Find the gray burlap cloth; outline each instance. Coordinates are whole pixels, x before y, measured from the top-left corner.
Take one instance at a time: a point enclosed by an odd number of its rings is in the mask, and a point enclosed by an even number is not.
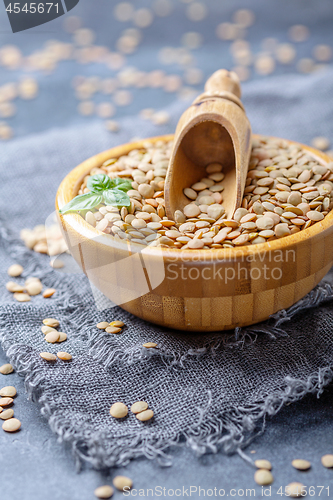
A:
[[[1,232],[0,333],[3,347],[14,366],[25,378],[28,396],[40,405],[43,414],[60,440],[71,445],[77,459],[90,462],[95,469],[125,464],[131,459],[142,456],[169,464],[172,445],[188,445],[198,454],[222,450],[227,453],[242,451],[250,440],[265,428],[265,417],[275,415],[284,404],[296,401],[308,393],[320,394],[333,377],[332,290],[328,276],[306,297],[288,311],[281,311],[265,323],[229,332],[206,334],[188,334],[164,329],[142,321],[116,307],[101,312],[96,306],[88,280],[83,274],[65,274],[50,268],[48,257],[28,251],[18,238],[18,230],[44,221],[53,208],[55,190],[63,176],[81,160],[111,145],[110,140],[99,124],[70,131],[50,131],[38,137],[15,141],[7,145],[1,156],[2,174],[0,198]],[[14,261],[24,265],[24,277],[31,275],[40,277],[45,287],[53,287],[58,290],[51,300],[36,295],[29,303],[17,303],[4,286],[7,280],[6,270]],[[265,121],[263,108],[255,113],[261,90],[249,85],[245,100],[252,122],[262,122],[270,134],[282,119],[283,112],[277,98],[281,83],[278,78],[270,80],[270,89],[276,100]],[[146,400],[156,415],[152,421],[142,424],[131,414],[121,422],[112,418],[108,411],[114,402],[122,401],[128,405],[139,400]],[[69,335],[66,344],[47,346],[40,328],[44,317],[54,317],[60,320],[60,329]],[[302,88],[305,103],[309,103],[310,97],[327,93],[326,78],[316,75],[305,84],[301,77],[295,77],[298,88]],[[46,350],[53,352],[65,350],[73,355],[73,362],[48,364],[40,358],[39,353]],[[97,321],[121,319],[126,325],[121,335],[111,335],[96,329]],[[290,84],[281,100],[289,99],[290,118],[300,107],[300,92]],[[138,123],[129,120],[123,124],[127,133],[112,142],[123,142],[135,134]],[[141,345],[148,341],[157,342],[158,350],[147,350]],[[281,135],[292,138],[293,123],[288,123]],[[155,131],[145,129],[145,136],[153,135]],[[172,110],[176,120],[180,112]]]

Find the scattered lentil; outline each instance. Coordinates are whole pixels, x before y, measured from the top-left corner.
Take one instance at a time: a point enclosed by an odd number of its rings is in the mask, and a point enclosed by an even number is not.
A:
[[[292,466],[297,469],[300,470],[307,470],[311,468],[311,464],[309,461],[302,459],[294,459],[292,462]]]
[[[41,354],[40,352],[40,355],[44,360],[49,361],[56,361],[56,356],[54,354],[46,352],[42,352]]]
[[[29,283],[25,288],[28,295],[33,296],[40,294],[42,290],[42,285],[40,282],[36,281],[33,281]]]
[[[0,367],[0,373],[4,375],[6,375],[12,373],[14,370],[12,365],[8,363],[9,364],[5,364]]]
[[[128,410],[127,406],[123,403],[121,402],[117,402],[112,405],[110,409],[110,414],[115,418],[123,418],[128,415]]]
[[[143,347],[148,348],[153,348],[157,347],[157,344],[153,342],[146,342],[148,343],[144,343],[143,346]]]
[[[116,334],[121,333],[121,328],[116,327],[112,326],[109,326],[104,330],[108,333]]]
[[[114,491],[112,487],[108,485],[103,485],[105,486],[101,486],[95,489],[94,493],[97,498],[102,499],[107,499],[109,498],[113,495]]]
[[[66,339],[67,341],[67,334],[63,332],[59,332],[59,338],[57,342],[60,343],[65,341]]]
[[[272,469],[272,465],[271,465],[270,461],[263,459],[259,459],[255,461],[255,466],[259,469],[265,469],[270,471]]]
[[[302,483],[296,482],[292,482],[285,487],[285,494],[293,498],[297,498],[306,496],[306,492],[305,487]]]
[[[2,425],[2,429],[7,432],[15,432],[19,430],[21,426],[21,422],[17,419],[15,418],[9,418],[7,421],[6,419]]]
[[[124,487],[125,488],[127,489],[125,491],[132,488],[133,484],[133,481],[129,478],[125,476],[116,476],[113,480],[113,485],[120,491],[124,491]]]
[[[6,287],[8,291],[13,293],[18,292],[22,292],[24,291],[24,287],[12,281],[8,282],[7,281]]]
[[[333,468],[333,454],[327,454],[321,457],[321,462],[324,467],[329,468]]]
[[[142,412],[136,414],[136,418],[141,421],[144,422],[149,420],[154,416],[154,412],[152,410],[148,409],[147,410],[141,411]]]
[[[0,412],[0,419],[5,420],[12,418],[14,415],[14,410],[11,408],[9,408],[5,410]]]
[[[259,469],[255,472],[254,477],[254,479],[257,484],[263,486],[272,484],[274,480],[272,475],[270,471],[266,469]]]
[[[110,326],[117,327],[121,328],[124,327],[125,324],[121,321],[117,320],[113,321],[110,324]]]
[[[43,324],[50,327],[57,328],[59,325],[60,324],[59,321],[53,318],[47,318],[43,320]]]
[[[14,293],[13,296],[18,302],[27,302],[31,300],[30,296],[26,293],[22,293],[18,292],[20,293]]]
[[[9,397],[2,397],[4,398],[0,398],[0,406],[3,407],[11,405],[13,402],[13,398]]]
[[[45,340],[50,343],[54,343],[58,341],[60,336],[60,333],[58,331],[54,330],[45,335]]]
[[[95,326],[99,329],[105,330],[109,325],[109,323],[107,322],[101,322],[99,323]]]
[[[132,405],[130,409],[131,409],[132,413],[137,414],[143,411],[148,409],[148,403],[147,403],[143,401],[139,401],[133,404]]]
[[[24,269],[23,268],[20,264],[14,264],[10,266],[7,271],[9,276],[14,277],[19,277],[22,273]]]
[[[64,361],[68,361],[72,359],[72,355],[68,353],[64,352],[58,352],[57,355],[58,358]]]
[[[50,288],[46,289],[43,293],[43,297],[45,298],[49,298],[54,295],[54,294],[56,291],[57,290],[53,288]]]
[[[16,387],[10,386],[6,386],[0,390],[0,396],[4,397],[8,397],[12,398],[16,396],[17,392],[15,388]]]

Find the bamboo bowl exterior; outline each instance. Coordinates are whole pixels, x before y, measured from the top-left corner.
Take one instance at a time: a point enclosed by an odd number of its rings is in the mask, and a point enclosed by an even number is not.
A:
[[[138,256],[128,260],[126,271],[127,283],[132,280],[133,286],[147,274],[152,277],[162,259],[166,275],[162,282],[156,286],[150,282],[145,293],[138,297],[132,296],[128,288],[122,289],[123,273],[107,273],[107,263],[111,260],[123,259],[131,255],[125,245],[120,245],[111,237],[95,229],[77,214],[58,215],[64,237],[73,256],[93,284],[112,300],[114,296],[113,285],[117,281],[117,302],[122,308],[147,321],[171,328],[192,331],[219,331],[252,324],[265,320],[273,313],[291,306],[314,288],[329,270],[333,263],[333,210],[321,221],[298,233],[266,243],[229,249],[183,250],[168,248],[147,248],[145,255],[145,275],[142,274],[142,264]],[[85,175],[111,157],[118,157],[143,146],[144,141],[125,144],[101,153],[83,162],[69,173],[61,183],[56,196],[56,210],[62,207],[75,196]],[[302,146],[324,165],[331,161],[327,155],[310,147]],[[173,135],[151,138],[147,141],[171,140]]]

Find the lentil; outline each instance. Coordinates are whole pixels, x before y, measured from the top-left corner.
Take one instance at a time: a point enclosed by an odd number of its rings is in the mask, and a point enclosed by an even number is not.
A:
[[[195,183],[185,188],[183,192],[188,201],[182,210],[177,210],[174,214],[174,222],[165,217],[164,184],[168,162],[172,148],[172,142],[146,143],[145,148],[106,162],[99,168],[112,177],[118,172],[132,180],[132,189],[128,191],[131,201],[131,208],[119,210],[113,206],[110,211],[104,206],[90,211],[89,220],[93,224],[103,222],[101,230],[116,238],[127,238],[138,244],[156,246],[161,245],[181,249],[231,248],[238,246],[258,244],[284,237],[305,229],[323,219],[333,205],[333,176],[329,167],[321,164],[300,146],[288,143],[280,139],[260,137],[253,140],[252,153],[242,208],[227,217],[223,205],[223,165],[215,162],[207,165],[205,175]],[[79,194],[85,192],[87,178],[80,188]]]
[[[50,343],[54,343],[58,341],[60,336],[60,333],[57,331],[55,330],[50,332],[45,335],[45,340]]]
[[[329,468],[333,468],[333,455],[331,454],[327,454],[321,457],[321,462],[324,467]]]
[[[54,293],[57,291],[53,288],[50,288],[46,289],[43,293],[43,297],[45,298],[49,298],[54,295]]]
[[[109,325],[109,323],[104,321],[105,322],[101,322],[96,325],[97,328],[100,329],[105,330]]]
[[[115,418],[122,418],[126,417],[128,413],[128,409],[126,405],[125,404],[121,402],[117,402],[112,405],[110,409],[110,414]]]
[[[113,495],[114,491],[112,487],[108,485],[103,485],[105,486],[101,486],[95,489],[94,493],[97,498],[102,499],[107,499],[109,498]]]
[[[270,471],[272,469],[272,465],[271,464],[268,460],[263,459],[259,459],[255,461],[255,466],[259,469],[265,469]]]
[[[297,469],[300,470],[307,470],[311,468],[311,464],[309,461],[302,459],[294,459],[292,462],[292,466]]]
[[[8,397],[12,398],[16,396],[17,393],[15,387],[11,386],[6,386],[0,390],[0,396],[4,397]]]
[[[66,339],[67,341],[67,334],[63,332],[59,332],[59,338],[57,342],[60,343],[65,341]]]
[[[263,486],[272,484],[274,480],[272,475],[270,471],[266,469],[259,469],[255,472],[254,477],[254,479],[257,484]]]
[[[110,324],[110,326],[117,327],[121,328],[124,327],[124,323],[122,321],[116,320],[114,322],[113,320]]]
[[[11,408],[5,410],[0,412],[0,419],[5,420],[12,418],[14,414],[14,410]]]
[[[293,498],[297,498],[306,496],[305,488],[303,484],[298,482],[293,482],[289,484],[288,484],[285,489],[285,494]]]
[[[113,480],[113,485],[120,491],[124,491],[125,486],[126,488],[126,490],[125,491],[132,488],[133,485],[133,481],[129,478],[125,476],[116,476]]]
[[[23,270],[23,267],[19,264],[14,264],[10,266],[7,271],[9,276],[14,277],[18,277],[22,274]]]
[[[148,343],[144,343],[143,346],[143,347],[148,348],[153,348],[157,347],[157,344],[153,342],[146,342]]]
[[[12,281],[8,282],[7,281],[6,288],[7,290],[13,293],[18,292],[22,292],[24,291],[24,287]]]
[[[68,361],[72,359],[72,355],[68,353],[64,352],[58,352],[57,355],[58,358],[64,361]]]
[[[29,295],[25,293],[14,293],[13,296],[18,302],[27,302],[31,300]]]
[[[60,324],[59,321],[53,318],[47,318],[43,320],[43,324],[47,326],[54,327],[52,328],[57,328],[59,325]]]
[[[12,373],[14,370],[12,365],[8,363],[9,364],[5,364],[0,367],[0,373],[4,375],[6,375]]]
[[[137,414],[148,409],[148,403],[147,403],[143,401],[139,401],[133,404],[132,403],[131,409],[132,413]]]
[[[154,412],[151,410],[148,409],[136,414],[136,418],[141,421],[144,422],[149,420],[154,416]]]
[[[116,334],[121,333],[121,328],[113,326],[109,326],[104,330],[108,333]]]
[[[40,352],[40,355],[44,360],[49,361],[56,361],[56,356],[54,354],[46,352],[42,352],[41,354]]]
[[[0,398],[0,406],[3,407],[11,405],[13,403],[13,399],[10,397],[2,397],[4,398]]]
[[[21,422],[17,419],[15,418],[10,418],[6,420],[5,420],[3,424],[2,425],[3,430],[7,432],[15,432],[19,430],[21,426]]]

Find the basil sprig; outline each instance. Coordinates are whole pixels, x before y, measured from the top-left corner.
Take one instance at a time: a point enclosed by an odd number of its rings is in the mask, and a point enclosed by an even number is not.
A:
[[[131,189],[132,185],[130,179],[120,178],[116,178],[112,179],[105,174],[97,174],[90,177],[87,182],[87,187],[91,192],[79,195],[74,198],[59,211],[59,213],[64,214],[77,211],[85,210],[89,210],[97,206],[103,202],[107,205],[118,207],[126,207],[130,206],[130,199],[126,192]]]

